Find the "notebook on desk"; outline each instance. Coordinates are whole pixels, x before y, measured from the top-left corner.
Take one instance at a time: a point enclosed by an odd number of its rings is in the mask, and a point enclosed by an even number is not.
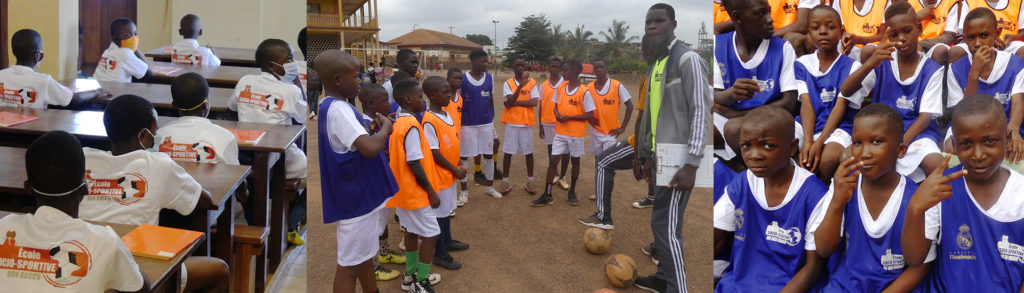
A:
[[[136,256],[145,257],[163,260],[170,260],[201,237],[203,233],[199,232],[166,227],[156,226],[143,224],[121,237],[122,241],[129,250]]]

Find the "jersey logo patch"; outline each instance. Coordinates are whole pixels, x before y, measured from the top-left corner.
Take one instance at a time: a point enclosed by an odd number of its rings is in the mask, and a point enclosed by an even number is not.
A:
[[[970,232],[970,227],[966,224],[959,225],[959,233],[955,237],[957,247],[960,251],[951,251],[948,257],[952,260],[976,260],[976,256],[972,249],[973,245],[973,238]]]
[[[116,60],[106,57],[102,57],[99,61],[98,66],[107,70],[113,70],[116,68],[117,64]]]
[[[1001,241],[998,242],[997,245],[998,250],[1002,259],[1013,262],[1019,262],[1024,263],[1024,246],[1010,242],[1008,235],[1002,235]]]
[[[30,87],[20,88],[5,87],[4,83],[0,82],[0,103],[7,105],[18,105],[16,106],[35,103],[37,97],[37,93],[34,88]]]
[[[744,213],[742,209],[737,209],[734,211],[735,219],[735,228],[736,230],[740,230],[743,226],[744,221],[743,214]]]
[[[770,92],[774,89],[775,83],[775,81],[771,78],[763,80],[758,80],[757,76],[753,76],[751,79],[757,82],[762,93],[763,92]]]
[[[1010,97],[1008,93],[996,93],[992,96],[996,99],[1001,103],[1005,105],[1009,103],[1010,101]]]
[[[284,104],[283,95],[274,93],[258,93],[251,90],[251,85],[246,85],[245,89],[239,93],[238,102],[240,103],[254,105],[266,112],[277,111],[282,111]]]
[[[823,103],[829,103],[835,100],[837,90],[835,89],[829,91],[826,89],[822,89],[820,94],[819,96]]]
[[[85,200],[111,200],[126,206],[133,204],[144,198],[148,189],[148,182],[140,173],[129,173],[111,178],[99,178],[92,176],[91,170],[87,169],[85,174],[89,192]]]
[[[201,65],[203,60],[201,56],[197,54],[180,54],[176,49],[172,53],[171,58],[173,63],[182,64],[197,65]]]
[[[866,23],[861,28],[863,33],[869,35],[873,35],[877,33],[880,27],[880,25],[874,25]]]
[[[904,256],[901,254],[893,254],[891,249],[886,249],[886,254],[882,255],[880,259],[880,263],[884,270],[902,270],[905,266]]]
[[[898,108],[906,110],[913,110],[915,107],[915,103],[916,97],[912,97],[902,96],[901,97],[897,99],[896,104],[897,108]]]
[[[4,277],[34,280],[39,280],[40,276],[53,287],[62,288],[75,284],[87,275],[92,266],[92,259],[90,251],[81,243],[75,240],[62,242],[49,248],[40,248],[21,246],[16,245],[16,231],[7,231],[5,240],[0,246],[0,270],[5,270]]]
[[[216,151],[209,142],[201,141],[194,143],[173,143],[170,137],[165,137],[158,148],[159,152],[168,154],[173,159],[200,162],[210,162],[214,160],[216,156]]]
[[[766,228],[765,233],[766,240],[788,245],[791,246],[796,246],[801,242],[802,235],[798,227],[794,227],[787,229],[780,227],[776,221],[772,221],[772,223]]]

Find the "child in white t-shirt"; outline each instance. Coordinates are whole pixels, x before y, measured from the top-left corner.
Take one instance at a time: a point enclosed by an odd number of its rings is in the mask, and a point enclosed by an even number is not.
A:
[[[0,279],[5,291],[18,292],[101,292],[108,290],[148,292],[149,284],[129,251],[110,227],[91,224],[77,218],[78,204],[85,197],[86,189],[83,180],[85,161],[80,143],[74,136],[62,131],[54,131],[43,135],[34,141],[25,153],[25,161],[27,176],[26,188],[35,198],[39,206],[33,214],[13,215],[0,219],[0,229],[6,236],[0,249],[10,252],[4,258],[13,258],[15,262],[33,266],[19,267],[10,262],[0,266],[6,273],[0,275]],[[36,270],[34,264],[42,264]]]
[[[11,43],[12,52],[17,60],[16,64],[0,71],[0,106],[28,107],[33,108],[43,108],[47,105],[67,106],[73,100],[73,94],[71,90],[57,82],[50,75],[34,72],[43,58],[43,46],[41,37],[36,31],[29,29],[23,29],[18,31],[12,36]]]
[[[139,39],[135,23],[126,18],[117,18],[111,24],[111,35],[112,43],[103,53],[95,70],[94,78],[100,81],[131,82],[133,77],[139,79],[152,75],[144,56],[137,50]]]
[[[239,165],[238,152],[238,146],[236,138],[230,131],[218,125],[214,124],[206,118],[210,110],[208,99],[209,88],[205,79],[197,73],[187,73],[175,78],[171,83],[172,103],[179,113],[181,118],[168,123],[158,129],[156,135],[160,138],[158,144],[158,150],[169,155],[172,159],[197,162],[222,163],[233,165]]]
[[[191,14],[186,14],[180,21],[179,34],[185,39],[174,44],[171,49],[171,62],[181,64],[207,66],[219,66],[222,62],[214,53],[212,48],[199,45],[197,38],[202,35],[202,24],[198,16]]]

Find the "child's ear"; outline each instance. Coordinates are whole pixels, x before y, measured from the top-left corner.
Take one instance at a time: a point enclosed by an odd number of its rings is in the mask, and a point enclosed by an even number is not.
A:
[[[180,28],[178,31],[179,35],[183,36],[185,35],[184,31],[185,30]]]
[[[789,153],[789,154],[791,157],[799,153],[799,140],[795,138],[791,141],[791,143]]]
[[[203,32],[203,31],[201,28],[198,33],[197,37],[200,36],[202,36]]]
[[[897,158],[903,158],[905,155],[908,148],[908,146],[905,142],[901,142],[899,145],[897,152]]]

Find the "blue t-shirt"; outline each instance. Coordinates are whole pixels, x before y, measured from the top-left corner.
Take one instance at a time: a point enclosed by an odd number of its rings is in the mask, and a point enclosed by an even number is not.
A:
[[[977,92],[992,96],[1003,104],[1007,119],[1010,119],[1011,111],[1011,97],[1014,84],[1016,80],[1017,74],[1024,70],[1024,60],[1012,54],[1006,53],[1010,55],[1005,64],[1005,69],[1000,77],[992,83],[988,83],[982,80],[978,81]],[[966,90],[967,80],[971,67],[971,60],[970,56],[966,56],[950,65],[950,72],[958,85],[962,96],[962,92]],[[960,101],[950,101],[948,106],[952,107],[954,102]],[[1021,129],[1021,134],[1024,135],[1024,129]]]
[[[831,114],[839,98],[839,89],[850,73],[852,66],[857,62],[846,55],[840,54],[824,74],[820,74],[817,68],[806,68],[802,62],[794,62],[794,74],[796,79],[806,85],[808,100],[802,100],[803,103],[811,103],[815,114],[814,133],[819,133],[823,131],[828,118]],[[853,119],[860,107],[854,108],[849,103],[837,128],[852,134]],[[810,57],[817,59],[813,53],[800,58]],[[802,122],[803,117],[797,116],[795,121]]]
[[[778,37],[773,37],[769,40],[769,44],[763,60],[754,69],[747,69],[737,57],[733,40],[735,31],[716,35],[715,48],[714,52],[724,89],[730,88],[736,80],[742,78],[753,79],[759,83],[762,91],[757,93],[749,100],[736,101],[731,107],[738,110],[748,110],[772,102],[781,98],[782,72],[784,60],[784,48],[786,41]]]
[[[939,73],[944,68],[928,58],[922,56],[920,62],[925,64],[919,65],[914,79],[905,84],[897,79],[898,73],[893,70],[893,61],[885,60],[871,72],[875,76],[874,97],[874,102],[886,104],[899,112],[903,119],[905,131],[915,122],[922,111],[922,99],[940,99],[940,97],[926,97],[925,90],[933,74]],[[941,135],[933,118],[926,127],[914,140],[925,138],[931,139],[937,144],[941,144]]]
[[[474,85],[471,81],[472,77],[469,71],[464,73],[461,88],[461,95],[463,99],[463,110],[461,120],[463,126],[470,126],[483,125],[493,123],[494,117],[494,113],[492,96],[493,90],[493,79],[490,73],[485,73],[482,84],[478,85]]]

